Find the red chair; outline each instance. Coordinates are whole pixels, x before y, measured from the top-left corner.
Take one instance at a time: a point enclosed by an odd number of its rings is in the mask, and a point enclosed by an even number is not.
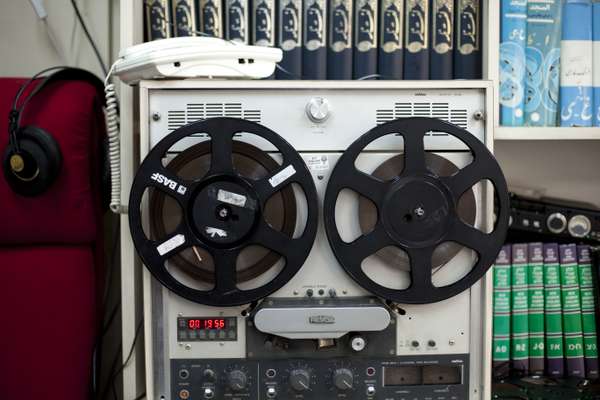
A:
[[[23,116],[22,125],[33,123],[51,133],[61,148],[63,163],[60,175],[46,193],[34,198],[20,197],[11,191],[0,172],[0,398],[8,400],[33,399],[81,400],[90,398],[92,359],[100,318],[100,296],[103,279],[102,232],[101,155],[105,129],[100,95],[92,84],[82,81],[58,81],[52,83],[32,99]],[[25,79],[0,79],[0,156],[3,156],[8,140],[8,113],[16,92]]]

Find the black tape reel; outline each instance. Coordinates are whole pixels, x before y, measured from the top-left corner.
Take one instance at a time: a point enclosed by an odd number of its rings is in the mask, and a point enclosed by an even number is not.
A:
[[[135,247],[147,268],[164,285],[177,294],[192,301],[207,305],[228,306],[247,304],[265,297],[280,288],[291,279],[301,267],[309,253],[316,235],[318,220],[318,207],[316,189],[310,173],[303,160],[290,144],[274,132],[259,124],[237,118],[214,118],[187,125],[174,131],[158,143],[143,161],[135,177],[131,191],[129,205],[129,216],[130,228]],[[275,147],[283,160],[281,165],[264,178],[252,179],[241,175],[235,168],[231,157],[235,147],[234,133],[244,132],[259,136]],[[162,160],[170,148],[179,141],[196,133],[206,133],[210,138],[210,166],[207,173],[197,180],[185,180],[164,166]],[[273,228],[265,219],[263,213],[267,202],[275,194],[288,188],[293,183],[298,184],[306,196],[307,215],[303,233],[297,237],[290,236]],[[181,208],[183,215],[180,223],[168,238],[159,241],[148,238],[144,232],[140,207],[145,190],[151,187],[164,193],[176,201]],[[237,287],[236,262],[241,251],[249,245],[258,245],[275,252],[286,260],[283,269],[271,280],[261,286],[246,291]],[[214,288],[207,290],[200,290],[184,284],[174,277],[167,267],[167,259],[192,246],[196,246],[211,254],[214,264]]]
[[[436,119],[426,118],[408,118],[397,120],[375,127],[357,140],[348,148],[336,164],[329,181],[324,202],[324,219],[326,232],[334,254],[347,273],[359,284],[372,293],[394,302],[422,304],[444,300],[465,290],[481,278],[493,263],[505,239],[509,216],[509,199],[506,181],[498,164],[488,149],[472,134],[454,125]],[[404,140],[404,169],[395,179],[384,181],[357,169],[354,162],[365,147],[377,139],[388,134],[400,134]],[[343,189],[349,189],[370,200],[377,208],[378,218],[373,230],[349,243],[342,240],[336,223],[335,210],[338,196]],[[463,142],[471,151],[473,158],[471,163],[451,176],[438,176],[427,167],[424,146],[425,134],[432,131],[448,133]],[[361,264],[369,256],[388,246],[394,246],[406,252],[410,260],[411,285],[405,289],[393,289],[378,284],[363,271]],[[485,178],[494,186],[498,207],[494,230],[488,234],[463,222],[457,211],[457,205],[463,193]],[[475,251],[478,256],[476,263],[468,273],[457,281],[446,286],[436,287],[432,282],[432,257],[437,246],[448,242],[455,242]]]

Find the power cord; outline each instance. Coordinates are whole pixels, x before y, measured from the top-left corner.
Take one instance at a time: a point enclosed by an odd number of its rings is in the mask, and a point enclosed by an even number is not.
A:
[[[85,23],[78,7],[75,0],[71,0],[71,3],[76,15],[78,20],[81,25],[88,40],[98,60],[104,75],[107,75],[107,70],[106,65],[103,60],[97,47]]]

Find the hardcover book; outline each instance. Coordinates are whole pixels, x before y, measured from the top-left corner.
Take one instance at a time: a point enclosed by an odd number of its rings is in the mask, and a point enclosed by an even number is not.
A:
[[[379,37],[380,41],[378,51],[378,72],[381,79],[390,79],[399,80],[403,78],[403,62],[404,0],[380,0],[380,24],[379,22],[380,32]]]
[[[545,336],[546,364],[546,375],[553,377],[560,377],[564,376],[564,354],[563,339],[562,316],[562,306],[558,249],[558,244],[543,244],[544,258],[544,280]]]
[[[223,38],[223,23],[222,2],[217,0],[198,0],[196,4],[196,23],[198,30],[207,36]]]
[[[544,322],[544,268],[543,243],[529,243],[528,248],[528,299],[529,317],[528,321],[529,329],[529,365],[530,373],[534,375],[543,375],[545,371],[544,359],[545,351],[544,333],[545,329]]]
[[[593,75],[592,71],[593,61],[592,26],[592,7],[591,0],[566,0],[563,9],[560,71],[560,120],[561,126],[570,127],[587,127],[592,126],[593,108]]]
[[[567,376],[572,377],[584,377],[585,373],[583,339],[580,296],[576,245],[559,245],[561,288],[561,293],[563,308],[564,341],[566,360],[566,368]]]
[[[511,354],[512,370],[520,375],[526,375],[529,370],[529,331],[528,322],[529,318],[528,313],[528,287],[527,283],[528,271],[528,244],[513,244],[512,249],[511,288]]]
[[[525,52],[527,33],[527,0],[501,0],[501,33],[500,56],[500,91],[499,95],[501,119],[501,124],[505,126],[524,126],[524,117],[526,62]]]
[[[561,0],[528,0],[527,5],[526,89],[525,96],[525,126],[556,126],[559,95],[560,65],[561,5]]]
[[[454,38],[454,0],[432,0],[431,9],[430,51],[430,79],[435,80],[449,80],[453,78],[453,60]]]
[[[409,80],[429,80],[429,0],[406,0],[405,4],[404,39],[405,43],[404,48],[404,65],[403,69],[404,79]]]
[[[353,33],[353,0],[329,0],[328,10],[329,14],[328,35],[328,48],[327,73],[328,79],[337,80],[345,80],[352,79],[353,69],[353,47],[352,43]]]
[[[595,300],[593,276],[590,249],[589,245],[577,245],[578,273],[580,288],[580,293],[583,337],[584,344],[585,376],[589,379],[595,379],[599,377],[599,371],[596,324],[595,309]]]
[[[248,0],[225,0],[225,14],[226,16],[225,27],[226,39],[243,44],[249,44],[249,7]]]
[[[280,65],[281,68],[276,70],[276,75],[277,79],[302,79],[302,29],[303,25],[302,20],[303,13],[302,0],[278,0],[277,19],[278,28],[277,37],[277,45],[282,49],[283,55]]]
[[[510,313],[511,309],[511,245],[504,245],[498,255],[496,261],[493,267],[493,353],[492,357],[493,365],[493,374],[495,378],[503,378],[509,376],[510,350],[510,321],[511,317]]]
[[[172,0],[173,31],[174,37],[190,36],[194,36],[196,32],[196,21],[194,17],[196,13],[194,0]]]
[[[252,0],[252,45],[271,47],[275,46],[275,0]]]
[[[145,7],[144,11],[146,16],[146,35],[148,41],[167,38],[171,36],[170,34],[171,14],[168,0],[152,0],[145,3]]]
[[[327,4],[326,0],[304,0],[303,23],[304,23],[303,30],[303,79],[320,80],[327,78],[327,52],[326,43],[327,21]]]
[[[482,28],[481,24],[482,16],[482,4],[481,0],[456,0],[456,17],[455,28],[456,40],[454,54],[454,79],[482,79],[482,59],[481,55],[482,35]]]
[[[358,79],[372,77],[377,74],[377,48],[378,42],[377,38],[378,30],[378,0],[355,0],[354,39],[354,47],[353,51],[354,55],[353,75],[354,79]]]

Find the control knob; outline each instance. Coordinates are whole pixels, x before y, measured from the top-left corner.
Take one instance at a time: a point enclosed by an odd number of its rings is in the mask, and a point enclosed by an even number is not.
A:
[[[247,384],[247,378],[246,373],[240,370],[236,369],[228,373],[227,379],[229,387],[234,391],[240,391],[245,389]]]
[[[310,99],[306,106],[306,113],[308,117],[312,122],[316,123],[320,123],[326,121],[330,114],[330,106],[329,102],[325,99],[321,97],[315,97]]]
[[[582,238],[585,237],[590,233],[591,229],[591,222],[589,218],[584,215],[579,214],[572,217],[569,221],[568,226],[568,230],[572,237]]]
[[[565,216],[561,213],[554,213],[549,215],[546,221],[547,227],[549,231],[555,234],[558,234],[563,232],[567,226],[567,221]]]
[[[339,368],[334,371],[333,376],[333,382],[336,388],[340,390],[345,390],[352,389],[354,381],[354,376],[352,371],[346,368]]]
[[[300,392],[310,389],[310,374],[307,370],[303,369],[295,369],[291,371],[289,379],[289,383],[292,388],[297,391]]]

